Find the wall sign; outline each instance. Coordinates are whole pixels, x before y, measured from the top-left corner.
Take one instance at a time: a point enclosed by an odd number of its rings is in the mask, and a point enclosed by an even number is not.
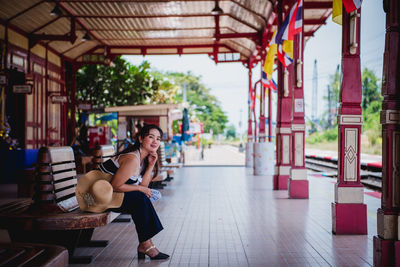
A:
[[[68,101],[67,96],[58,95],[54,95],[52,96],[51,97],[52,103],[66,103]]]
[[[92,106],[91,103],[79,103],[78,105],[78,109],[81,110],[92,110]]]
[[[303,99],[295,99],[295,107],[294,105],[295,112],[304,112],[304,104]]]
[[[7,77],[4,73],[0,73],[0,85],[7,85]]]
[[[32,92],[32,86],[30,85],[26,85],[27,84],[23,85],[14,85],[13,88],[13,93],[24,94],[31,94]]]

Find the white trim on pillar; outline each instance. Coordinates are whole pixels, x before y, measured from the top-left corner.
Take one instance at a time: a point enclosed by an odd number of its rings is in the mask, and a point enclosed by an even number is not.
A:
[[[291,166],[290,168],[290,166],[275,166],[275,175],[290,175]]]
[[[294,131],[305,131],[305,124],[292,124],[291,126],[291,130]]]
[[[358,204],[362,204],[364,199],[364,188],[362,187],[339,187],[338,184],[335,184],[335,202],[338,203]]]
[[[293,180],[307,180],[307,169],[303,168],[299,169],[291,169],[290,172],[290,179]]]
[[[290,164],[290,136],[288,135],[283,135],[281,136],[282,140],[282,164]]]
[[[292,132],[291,128],[287,127],[277,127],[276,130],[276,134],[291,134]]]
[[[303,134],[305,133],[301,132],[295,132],[294,135],[294,142],[295,142],[294,146],[295,150],[294,157],[294,165],[300,167],[304,165],[303,159],[304,145],[303,139],[304,141]]]
[[[382,209],[378,209],[377,216],[377,230],[378,236],[385,240],[390,239],[394,240],[396,239],[398,234],[397,231],[398,219],[398,215],[385,215],[383,210]]]
[[[383,124],[400,124],[400,110],[382,110],[380,116],[380,123]]]
[[[343,174],[344,178],[344,181],[357,181],[358,165],[357,166],[358,158],[357,152],[358,150],[358,129],[356,128],[345,128],[344,131],[345,144],[344,145],[345,150],[344,153],[344,170]]]
[[[339,125],[362,125],[363,121],[363,119],[362,115],[338,115],[337,119]]]

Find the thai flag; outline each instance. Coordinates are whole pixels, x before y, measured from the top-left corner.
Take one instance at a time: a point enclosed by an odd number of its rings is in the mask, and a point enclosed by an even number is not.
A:
[[[291,16],[289,26],[289,34],[294,40],[294,35],[299,33],[302,32],[303,20],[303,0],[298,0],[298,1],[294,7],[295,9],[293,13]]]
[[[343,0],[343,4],[345,8],[347,13],[353,12],[355,10],[359,9],[361,7],[362,1],[363,0]]]
[[[269,82],[267,76],[267,75],[263,70],[262,72],[262,77],[261,82],[264,87],[268,88],[269,86]]]
[[[275,93],[277,90],[277,86],[276,82],[272,79],[270,80],[269,81],[269,88],[272,89]]]
[[[283,50],[283,46],[280,44],[278,47],[278,51],[277,55],[278,59],[282,64],[286,69],[293,61],[293,59]]]
[[[294,35],[302,31],[303,17],[303,0],[298,0],[296,4],[291,8],[290,12],[280,26],[279,30],[276,36],[276,43],[279,44],[283,42],[283,40],[294,40]]]

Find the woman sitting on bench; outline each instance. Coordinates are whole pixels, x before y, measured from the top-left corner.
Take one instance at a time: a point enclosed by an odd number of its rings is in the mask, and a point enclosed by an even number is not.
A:
[[[140,244],[137,249],[139,259],[144,259],[146,254],[152,259],[167,259],[169,255],[159,252],[152,242],[151,238],[161,231],[163,228],[151,201],[155,201],[161,197],[161,193],[157,190],[149,189],[148,186],[151,180],[158,175],[157,152],[163,132],[157,125],[145,125],[137,136],[135,143],[100,165],[100,171],[114,175],[113,176],[111,184],[115,192],[124,192],[124,196],[122,204],[119,208],[111,209],[112,211],[131,214],[133,220],[135,224]]]

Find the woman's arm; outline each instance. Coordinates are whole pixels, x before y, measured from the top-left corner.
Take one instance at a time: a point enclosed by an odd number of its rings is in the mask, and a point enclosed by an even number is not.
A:
[[[122,155],[119,161],[120,166],[118,170],[111,181],[111,185],[113,186],[113,190],[117,192],[121,192],[140,191],[144,193],[149,197],[151,196],[151,191],[149,188],[139,185],[135,185],[125,184],[128,179],[135,173],[136,173],[139,165],[138,161],[136,157],[132,155]]]
[[[142,177],[142,182],[139,184],[146,187],[148,187],[148,186],[152,179],[153,170],[158,158],[158,156],[156,152],[155,152],[148,154],[148,166],[143,176]]]

